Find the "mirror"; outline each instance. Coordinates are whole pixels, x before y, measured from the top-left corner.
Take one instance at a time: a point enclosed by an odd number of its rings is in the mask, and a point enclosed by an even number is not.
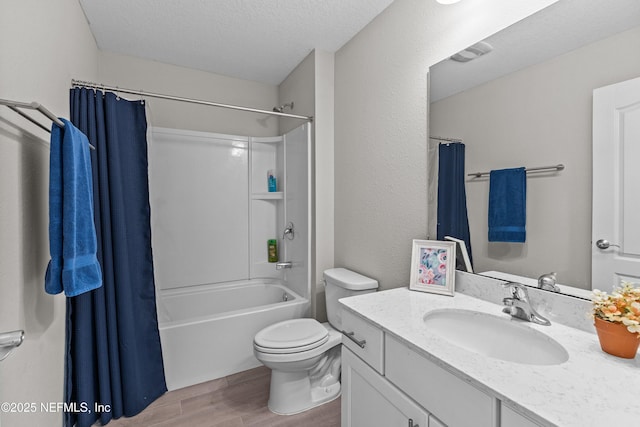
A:
[[[494,49],[482,55],[477,53],[489,49],[482,45],[461,53],[463,62],[447,59],[431,67],[429,73],[429,135],[461,140],[466,145],[466,193],[474,268],[476,272],[499,271],[532,278],[551,272],[557,272],[558,283],[582,289],[591,289],[592,159],[592,97],[593,89],[640,76],[640,3],[636,0],[561,0],[484,40]],[[554,166],[560,164],[565,166],[564,170],[527,174],[526,243],[487,242],[489,175],[476,178],[467,174],[505,168]],[[437,152],[433,147],[441,141],[430,139],[429,153]],[[430,168],[430,189],[437,188],[431,180],[435,177]],[[435,217],[435,207],[429,204],[430,218]],[[429,233],[436,235],[431,225]]]

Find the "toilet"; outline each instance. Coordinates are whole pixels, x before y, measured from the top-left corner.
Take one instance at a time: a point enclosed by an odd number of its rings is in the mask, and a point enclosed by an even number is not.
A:
[[[341,312],[338,303],[339,298],[373,292],[379,287],[377,281],[344,268],[335,268],[324,271],[323,275],[326,286],[325,293],[328,323],[321,323],[313,319],[306,318],[286,320],[269,326],[258,332],[254,339],[254,355],[259,361],[272,370],[268,406],[273,413],[284,415],[290,415],[302,412],[337,398],[340,394],[341,350],[340,346],[342,338]]]

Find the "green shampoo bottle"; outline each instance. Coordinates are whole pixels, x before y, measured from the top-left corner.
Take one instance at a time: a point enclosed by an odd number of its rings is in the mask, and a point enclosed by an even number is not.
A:
[[[275,239],[269,239],[268,242],[268,262],[273,263],[278,262],[277,240]]]

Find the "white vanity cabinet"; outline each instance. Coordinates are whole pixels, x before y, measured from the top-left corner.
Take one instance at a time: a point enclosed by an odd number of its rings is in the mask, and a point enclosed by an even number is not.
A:
[[[343,342],[344,346],[349,349],[356,355],[374,369],[380,374],[384,375],[384,332],[378,327],[358,316],[347,311],[342,311]]]
[[[503,292],[500,282],[472,282],[480,276],[457,272],[456,287],[462,285],[453,297],[414,291],[404,287],[340,299],[344,321],[341,329],[354,335],[342,339],[344,346],[369,369],[359,369],[385,384],[350,380],[357,367],[346,358],[343,395],[344,427],[399,427],[408,425],[409,417],[416,423],[417,416],[406,413],[404,418],[393,424],[360,422],[366,417],[356,410],[351,399],[368,387],[392,403],[402,396],[428,414],[428,427],[575,427],[615,425],[640,425],[640,406],[634,393],[600,393],[603,384],[612,378],[623,378],[629,389],[640,389],[640,377],[637,373],[639,356],[630,360],[617,358],[600,351],[596,334],[564,325],[562,313],[548,327],[509,319],[502,311],[502,306],[467,294],[461,290],[481,294],[493,293],[496,301]],[[556,342],[566,353],[567,358],[549,363],[544,359],[521,363],[496,357],[488,350],[476,351],[468,350],[447,338],[459,331],[434,330],[439,326],[425,321],[431,313],[469,311],[481,316],[490,315],[504,318],[527,334],[534,331]],[[548,295],[547,303],[557,311],[561,309],[576,318],[589,309],[588,302],[565,301],[565,296]],[[509,346],[490,344],[497,349],[540,350],[540,345],[526,340],[514,338]],[[371,397],[370,410],[386,411],[386,406]],[[404,412],[397,403],[394,411]],[[489,339],[491,334],[477,338]],[[374,417],[383,419],[377,411]],[[469,325],[476,319],[468,319]]]
[[[429,414],[347,348],[342,347],[342,385],[343,389],[342,400],[342,427],[362,427],[387,426],[410,427],[429,427],[428,420]]]
[[[402,427],[406,426],[433,427],[539,427],[539,425],[506,406],[498,399],[443,368],[399,339],[351,312],[343,309],[343,330],[351,334],[351,338],[343,337],[342,358],[342,427],[374,427],[379,426]]]
[[[438,418],[449,427],[496,427],[497,412],[496,407],[497,401],[492,397],[445,370],[392,336],[385,335],[385,376],[392,382]]]

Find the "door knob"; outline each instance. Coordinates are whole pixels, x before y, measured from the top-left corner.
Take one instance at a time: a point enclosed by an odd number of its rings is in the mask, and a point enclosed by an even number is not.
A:
[[[596,241],[596,246],[600,249],[607,249],[611,246],[614,246],[620,248],[620,246],[619,245],[610,243],[608,240],[604,239],[600,239]]]

